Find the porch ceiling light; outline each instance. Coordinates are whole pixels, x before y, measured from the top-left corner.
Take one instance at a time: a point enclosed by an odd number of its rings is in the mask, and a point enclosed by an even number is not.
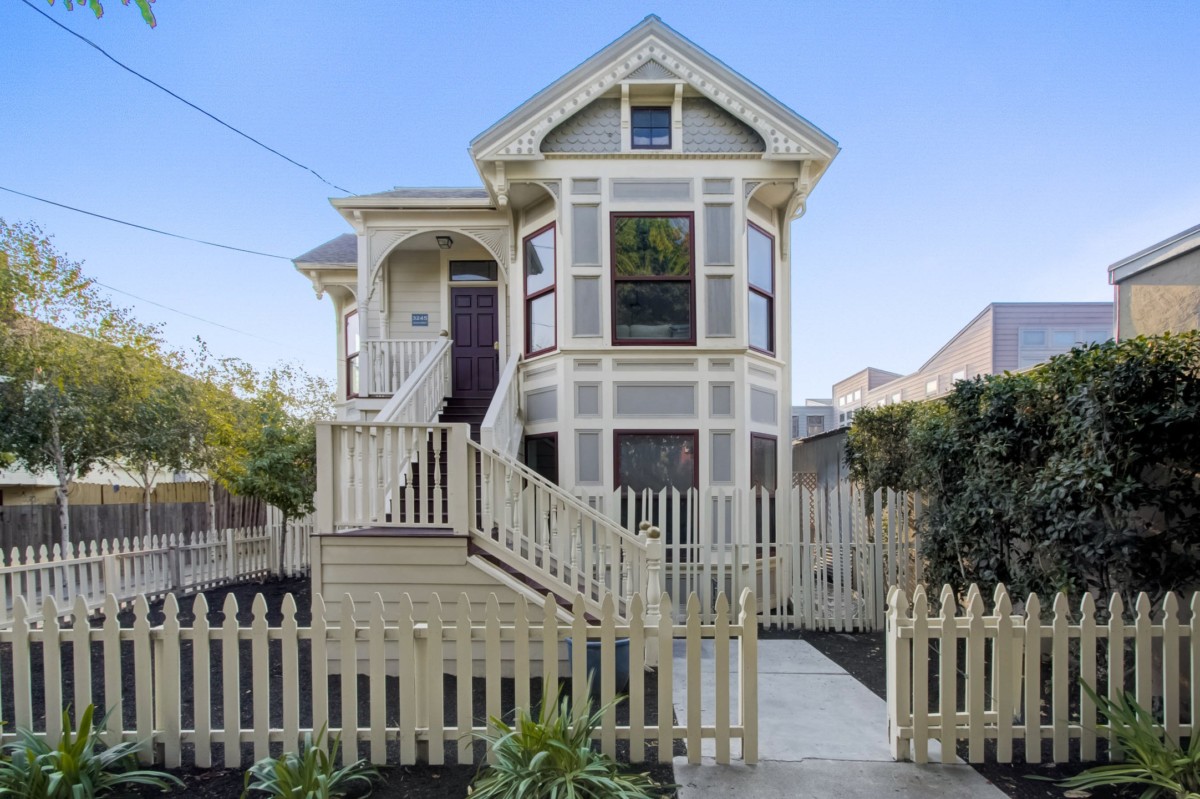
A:
[[[453,239],[448,235],[437,235],[436,240],[439,248],[447,250],[453,246]]]

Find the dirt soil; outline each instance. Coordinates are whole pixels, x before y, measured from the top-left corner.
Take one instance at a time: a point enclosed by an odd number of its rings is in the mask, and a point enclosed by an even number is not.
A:
[[[847,633],[806,631],[800,634],[789,633],[784,635],[805,640],[848,672],[879,697],[886,700],[886,666],[884,633]],[[1013,799],[1064,799],[1069,789],[1058,787],[1054,781],[1064,779],[1084,769],[1078,765],[1055,766],[1023,763],[1023,744],[1014,743],[1014,759],[1022,761],[1006,764],[994,763],[994,744],[989,740],[985,754],[990,762],[972,765],[975,770]],[[1093,799],[1133,799],[1141,794],[1140,790],[1129,788],[1122,790],[1099,788],[1075,796],[1089,796]],[[966,760],[965,743],[960,745],[958,755]],[[1036,776],[1051,780],[1031,779]],[[779,633],[767,637],[781,637]]]
[[[416,765],[381,768],[383,779],[375,788],[372,797],[422,799],[437,797],[466,797],[469,784],[487,753],[483,742],[474,743],[468,764],[457,764],[457,745],[448,742],[444,750],[447,766]],[[239,624],[248,625],[252,619],[251,605],[258,593],[266,600],[268,625],[278,626],[285,595],[292,594],[297,606],[297,622],[301,627],[311,623],[311,592],[307,578],[230,586],[206,592],[209,624],[218,625],[224,621],[223,605],[230,594],[237,600]],[[122,794],[131,797],[168,796],[222,799],[240,796],[243,789],[243,768],[198,769],[188,766],[170,771],[186,785],[163,792],[148,788],[130,789]],[[271,691],[271,724],[277,726],[282,723],[280,702],[281,682],[277,641],[269,647],[270,668],[265,687],[255,673],[248,642],[241,642],[239,662],[242,725],[249,726],[252,718],[252,687]],[[33,647],[31,658],[31,695],[35,729],[44,729],[45,694],[40,646]],[[182,688],[181,724],[185,729],[193,726],[191,643],[181,644]],[[213,727],[223,726],[221,703],[215,698],[223,696],[223,673],[214,643],[212,677]],[[100,713],[104,704],[103,651],[96,645],[92,659],[92,695]],[[122,694],[133,697],[137,677],[132,666],[132,644],[123,645]],[[445,676],[444,687],[446,726],[455,725],[457,688],[454,676]],[[65,703],[72,702],[74,687],[71,649],[64,647],[62,694]],[[474,723],[484,724],[485,679],[472,679]],[[340,676],[330,676],[329,687],[331,725],[340,726]],[[0,718],[13,719],[14,696],[11,679],[0,684]],[[368,678],[360,676],[358,686],[360,724],[366,727],[371,701]],[[385,688],[389,724],[397,724],[398,680],[389,677]],[[645,764],[636,769],[649,771],[662,785],[673,782],[673,767]],[[192,626],[195,595],[179,599],[181,626]],[[307,642],[300,646],[300,686],[311,684]],[[11,675],[11,644],[0,645],[0,674]],[[504,679],[500,690],[506,706],[511,705],[514,690],[513,679]],[[654,673],[646,673],[645,696],[657,697],[657,683]],[[243,744],[239,754],[243,767],[253,763],[252,745]],[[162,623],[162,602],[151,605],[150,624]],[[310,703],[301,702],[300,725],[311,725]],[[657,702],[646,702],[647,723],[657,723]],[[127,730],[135,724],[134,710],[127,701],[123,710]],[[129,609],[120,614],[121,627],[133,626],[134,616]],[[531,681],[531,701],[540,702],[541,682]],[[617,724],[628,724],[627,705],[620,706],[617,713]],[[618,760],[628,761],[628,743],[618,742]],[[186,743],[183,748],[184,763],[193,762],[194,748]],[[657,759],[656,745],[650,744],[646,756],[649,761]],[[397,743],[389,742],[389,759],[397,759]],[[221,746],[213,746],[214,763],[220,763]],[[357,756],[366,757],[368,753],[364,742]],[[570,695],[570,680],[565,680],[562,690]],[[271,754],[278,754],[281,746],[274,743]],[[95,618],[91,625],[100,626],[104,618]],[[676,754],[684,753],[680,742]],[[663,795],[675,796],[674,789]]]

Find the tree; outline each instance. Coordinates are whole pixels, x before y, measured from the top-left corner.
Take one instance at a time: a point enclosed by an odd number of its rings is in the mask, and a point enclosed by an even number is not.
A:
[[[0,218],[0,375],[0,450],[32,472],[51,471],[57,479],[56,495],[64,549],[70,542],[68,495],[71,484],[102,460],[115,456],[120,446],[119,428],[130,418],[130,404],[136,396],[135,373],[142,359],[159,359],[163,353],[158,328],[137,323],[127,311],[112,304],[83,273],[82,266],[58,252],[41,229],[33,223],[9,224]]]
[[[100,0],[64,0],[64,5],[68,11],[73,11],[77,4],[80,8],[86,7],[91,9],[98,20],[104,15],[104,8]],[[156,0],[133,0],[141,12],[142,18],[151,28],[155,28],[157,24],[151,5]],[[130,0],[121,0],[122,5],[126,6],[130,5]],[[55,0],[48,0],[49,5],[55,5]]]

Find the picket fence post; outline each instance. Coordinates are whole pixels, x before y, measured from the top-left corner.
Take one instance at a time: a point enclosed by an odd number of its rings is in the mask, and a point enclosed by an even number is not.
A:
[[[236,582],[238,578],[238,572],[235,531],[231,528],[227,528],[224,532],[225,536],[226,555],[227,561],[226,577],[228,582]]]

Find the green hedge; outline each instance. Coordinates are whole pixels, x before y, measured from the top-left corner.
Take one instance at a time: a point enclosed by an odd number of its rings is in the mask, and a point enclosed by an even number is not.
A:
[[[900,404],[858,412],[848,436],[847,458],[852,476],[869,487],[921,488],[933,501],[920,538],[928,581],[964,587],[974,581],[987,590],[1001,581],[1018,595],[1064,590],[1076,597],[1089,588],[1103,596],[1116,590],[1128,596],[1143,589],[1154,595],[1200,586],[1200,331],[1108,343],[1076,349],[1033,370],[959,381],[951,394],[936,402]]]

